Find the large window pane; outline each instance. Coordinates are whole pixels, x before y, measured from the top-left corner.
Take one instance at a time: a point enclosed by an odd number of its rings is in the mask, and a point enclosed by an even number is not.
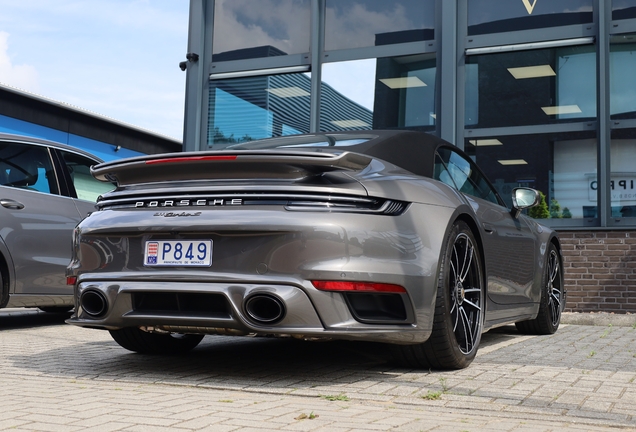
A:
[[[636,0],[612,0],[612,18],[615,20],[636,18]]]
[[[539,50],[521,51],[467,57],[466,74],[466,124],[476,128],[546,124],[596,118],[596,71],[594,47],[588,45]]]
[[[234,60],[309,52],[310,30],[310,0],[215,0],[214,22],[213,61]]]
[[[210,81],[208,132],[208,144],[211,148],[218,149],[233,144],[258,139],[292,134],[309,132],[310,86],[310,75],[303,73],[253,77]]]
[[[527,0],[468,0],[468,35],[475,35],[504,32],[578,24],[592,23],[593,19],[593,0],[551,0],[547,1]]]
[[[357,48],[434,39],[435,5],[435,0],[327,0],[325,24],[325,50],[331,50]]]
[[[420,55],[399,57],[361,60],[337,63],[328,63],[323,66],[323,78],[321,94],[321,122],[320,127],[322,131],[376,129],[406,127],[428,130],[434,129],[435,121],[435,92],[436,68],[434,55]]]
[[[466,141],[465,148],[468,154],[472,156],[484,171],[508,206],[511,206],[511,193],[513,188],[523,186],[535,188],[543,193],[553,219],[592,218],[597,216],[597,142],[594,132],[505,136],[497,136]]]
[[[611,152],[611,180],[610,184],[611,198],[612,217],[632,217],[636,218],[636,129],[620,129],[612,131]]]
[[[610,83],[611,91],[610,102],[612,119],[617,119],[636,118],[636,35],[632,34],[620,35],[611,37],[610,72]]]

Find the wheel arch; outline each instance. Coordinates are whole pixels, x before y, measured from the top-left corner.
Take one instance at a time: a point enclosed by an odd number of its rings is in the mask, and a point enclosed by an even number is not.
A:
[[[0,252],[0,308],[4,308],[8,304],[10,291],[10,277],[9,268],[4,253]]]
[[[3,238],[0,236],[0,274],[1,278],[0,295],[0,308],[4,308],[8,303],[10,295],[12,291],[12,284],[15,276],[14,271],[14,267],[11,255],[7,246]]]

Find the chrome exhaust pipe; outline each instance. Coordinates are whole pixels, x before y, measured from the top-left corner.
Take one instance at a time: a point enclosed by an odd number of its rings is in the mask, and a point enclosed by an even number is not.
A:
[[[274,324],[282,320],[285,316],[285,307],[282,300],[274,296],[265,294],[256,294],[246,299],[244,306],[247,315],[256,323],[269,325]]]
[[[100,291],[93,289],[87,289],[81,294],[80,299],[80,305],[83,311],[88,315],[94,318],[98,318],[104,316],[108,309],[108,303],[106,298],[104,294]]]

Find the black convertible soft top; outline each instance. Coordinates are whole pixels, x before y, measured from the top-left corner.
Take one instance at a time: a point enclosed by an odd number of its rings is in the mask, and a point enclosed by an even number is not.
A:
[[[100,180],[115,182],[120,186],[129,184],[177,180],[259,178],[299,178],[331,171],[353,170],[358,171],[368,165],[373,158],[382,159],[414,174],[429,178],[433,178],[435,153],[438,148],[445,146],[456,148],[446,141],[424,132],[395,130],[368,130],[295,135],[251,141],[227,147],[221,150],[159,154],[135,157],[103,163],[90,168],[93,176]]]
[[[285,147],[303,146],[301,148],[310,148],[314,145],[322,144],[334,150],[356,152],[387,161],[415,174],[426,177],[433,177],[435,151],[441,146],[451,146],[455,151],[460,150],[448,142],[431,134],[419,131],[397,130],[370,130],[366,131],[327,132],[315,134],[292,135],[243,143],[227,148],[239,150],[270,149]],[[339,142],[346,142],[347,144],[340,146]],[[356,144],[348,144],[357,141],[361,142]]]

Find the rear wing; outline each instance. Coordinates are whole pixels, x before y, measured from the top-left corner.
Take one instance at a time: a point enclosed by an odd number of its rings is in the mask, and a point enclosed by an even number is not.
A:
[[[191,153],[175,153],[137,157],[108,162],[93,166],[90,171],[97,180],[115,182],[119,186],[134,184],[184,180],[268,178],[273,179],[295,179],[335,171],[361,171],[371,162],[372,158],[363,154],[349,152],[335,153],[312,151],[246,150],[214,151]]]

